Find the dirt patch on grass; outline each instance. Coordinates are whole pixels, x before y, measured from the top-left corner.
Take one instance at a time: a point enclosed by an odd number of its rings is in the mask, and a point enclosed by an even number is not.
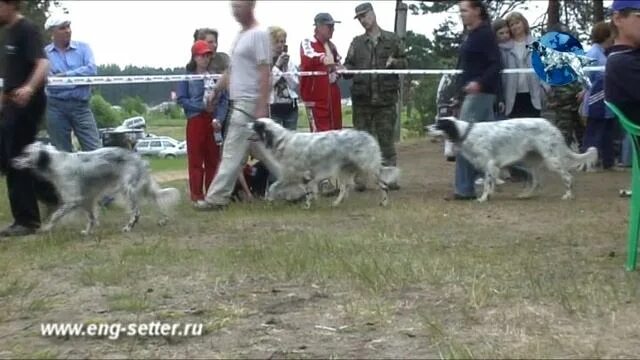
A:
[[[522,184],[506,183],[489,203],[443,201],[443,196],[451,191],[454,165],[443,160],[441,145],[422,140],[399,146],[399,164],[403,171],[400,191],[392,192],[390,208],[378,208],[379,192],[354,193],[336,210],[329,206],[330,199],[322,199],[306,212],[299,205],[254,203],[233,205],[224,213],[197,213],[184,201],[174,221],[161,229],[146,212],[133,234],[118,233],[124,214],[118,209],[107,210],[96,236],[82,239],[77,222],[66,224],[51,235],[0,242],[0,358],[63,357],[160,358],[312,358],[325,357],[428,358],[601,357],[634,358],[640,350],[636,327],[640,320],[638,273],[624,273],[628,201],[617,196],[618,189],[628,185],[630,172],[576,173],[575,201],[561,201],[561,181],[553,174],[545,175],[543,192],[529,200],[515,200]],[[117,340],[91,337],[41,337],[39,324],[48,322],[109,323],[155,322],[204,324],[202,336],[120,336]],[[154,174],[160,182],[186,180],[186,171]],[[0,211],[3,220],[8,220],[6,208]]]

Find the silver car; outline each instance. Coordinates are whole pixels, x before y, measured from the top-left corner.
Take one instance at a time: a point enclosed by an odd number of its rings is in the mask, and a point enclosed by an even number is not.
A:
[[[160,152],[164,150],[174,148],[178,146],[178,142],[176,140],[169,138],[151,138],[149,139],[140,139],[136,144],[134,150],[142,155],[159,156]]]

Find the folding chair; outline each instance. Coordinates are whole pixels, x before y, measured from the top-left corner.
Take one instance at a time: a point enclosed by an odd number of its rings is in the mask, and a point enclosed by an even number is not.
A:
[[[616,106],[610,102],[604,101],[607,106],[617,117],[620,123],[631,137],[632,141],[633,156],[632,163],[632,179],[629,224],[627,252],[627,256],[626,271],[634,271],[636,267],[638,247],[638,240],[640,228],[640,161],[639,157],[640,147],[639,139],[640,135],[640,126],[634,123]]]

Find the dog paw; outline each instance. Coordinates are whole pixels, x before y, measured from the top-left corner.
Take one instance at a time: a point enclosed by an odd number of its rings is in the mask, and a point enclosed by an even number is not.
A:
[[[478,201],[476,202],[482,203],[486,202],[488,200],[488,196],[482,196],[476,200]]]
[[[127,225],[122,228],[122,232],[127,233],[131,231],[131,227]]]
[[[163,219],[158,220],[157,224],[159,225],[157,226],[163,226],[167,225],[169,220],[165,218],[161,218]]]
[[[516,196],[518,197],[516,198],[521,199],[530,199],[533,195],[530,193],[523,193]]]
[[[85,230],[83,230],[79,233],[83,236],[87,236],[91,234],[91,231]]]
[[[564,200],[570,200],[574,198],[574,195],[571,193],[565,193],[562,197],[561,199]]]
[[[50,224],[46,224],[38,229],[38,232],[41,233],[49,233],[52,229],[53,226]]]

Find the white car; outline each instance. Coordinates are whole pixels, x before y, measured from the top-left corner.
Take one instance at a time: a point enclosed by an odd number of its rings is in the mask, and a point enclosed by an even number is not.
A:
[[[155,138],[147,139],[145,138],[138,140],[134,148],[134,150],[142,155],[147,155],[158,156],[161,151],[168,149],[174,148],[178,146],[178,141],[167,137],[168,138]]]
[[[169,159],[176,158],[180,156],[184,156],[187,154],[187,150],[186,141],[185,141],[178,143],[177,147],[168,148],[161,151],[158,155],[162,158]]]

